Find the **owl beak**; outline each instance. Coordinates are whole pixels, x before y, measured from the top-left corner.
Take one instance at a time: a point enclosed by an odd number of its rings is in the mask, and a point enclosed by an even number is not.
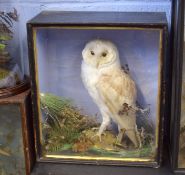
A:
[[[99,66],[99,62],[96,63],[96,68],[100,67]]]

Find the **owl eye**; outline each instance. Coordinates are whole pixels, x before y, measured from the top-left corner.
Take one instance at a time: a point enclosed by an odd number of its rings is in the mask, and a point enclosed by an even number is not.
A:
[[[105,52],[103,52],[102,55],[104,57],[106,57],[107,53]]]
[[[91,55],[95,55],[96,54],[92,51],[91,50]]]

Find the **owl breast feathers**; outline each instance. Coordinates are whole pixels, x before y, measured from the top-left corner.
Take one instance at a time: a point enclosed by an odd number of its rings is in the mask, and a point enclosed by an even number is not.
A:
[[[121,114],[118,112],[122,110],[124,104],[128,104],[128,106],[132,106],[134,109],[136,102],[137,91],[136,89],[135,82],[131,79],[130,75],[124,72],[121,68],[118,51],[116,47],[112,42],[103,40],[93,40],[86,44],[85,48],[82,52],[83,59],[82,63],[81,72],[82,80],[84,84],[90,95],[96,104],[98,106],[102,116],[102,122],[98,134],[100,138],[102,133],[110,123],[111,118],[117,124],[120,132],[123,128],[126,134],[136,147],[138,147],[138,140],[136,134],[136,116],[134,112],[127,114]]]

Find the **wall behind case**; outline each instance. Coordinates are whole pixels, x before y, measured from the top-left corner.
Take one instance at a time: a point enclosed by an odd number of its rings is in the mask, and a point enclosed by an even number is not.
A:
[[[142,2],[139,0],[83,0],[0,0],[0,10],[8,11],[14,7],[17,9],[20,16],[18,26],[14,28],[15,33],[15,37],[13,40],[11,45],[15,48],[9,51],[14,55],[18,57],[17,58],[20,64],[22,69],[25,74],[29,74],[27,50],[26,22],[33,17],[43,10],[49,10],[72,11],[111,11],[134,12],[139,11],[154,12],[166,12],[167,17],[170,27],[171,17],[171,0],[143,0]],[[21,52],[16,52],[19,51]]]

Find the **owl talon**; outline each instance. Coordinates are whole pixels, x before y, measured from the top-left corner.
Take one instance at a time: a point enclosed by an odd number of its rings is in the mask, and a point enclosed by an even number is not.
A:
[[[92,130],[93,131],[99,130],[99,127],[93,127]]]
[[[100,142],[102,141],[101,135],[103,135],[98,133],[93,136],[92,137],[92,138],[97,137],[98,137]]]

